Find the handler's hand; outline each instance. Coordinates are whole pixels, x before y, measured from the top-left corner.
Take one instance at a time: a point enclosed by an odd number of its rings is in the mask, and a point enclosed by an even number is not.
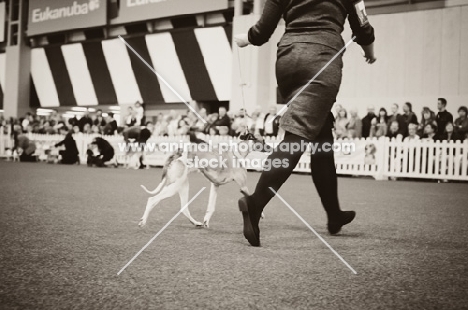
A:
[[[248,40],[248,35],[246,34],[239,34],[234,36],[234,40],[237,45],[242,48],[247,46],[251,43]]]

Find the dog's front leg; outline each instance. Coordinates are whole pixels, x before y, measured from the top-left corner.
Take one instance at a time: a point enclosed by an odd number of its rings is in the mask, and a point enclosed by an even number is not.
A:
[[[209,222],[215,210],[219,186],[212,183],[211,182],[211,186],[209,200],[206,213],[204,219],[204,224],[203,222],[204,227],[209,228]]]
[[[183,208],[187,205],[189,196],[189,182],[187,177],[186,179],[181,185],[180,190],[179,188],[179,193],[181,204],[181,208]],[[189,219],[189,220],[193,225],[198,226],[202,226],[201,222],[195,220],[191,215],[188,206],[181,212]]]

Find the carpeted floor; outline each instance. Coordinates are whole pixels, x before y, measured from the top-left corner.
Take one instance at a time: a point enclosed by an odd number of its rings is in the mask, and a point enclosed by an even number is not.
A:
[[[274,198],[266,210],[266,218],[261,224],[262,248],[249,247],[242,235],[242,220],[236,204],[240,194],[235,184],[224,185],[220,190],[217,210],[212,219],[210,229],[194,228],[182,214],[118,277],[117,272],[179,211],[179,198],[174,197],[164,201],[153,210],[146,228],[141,229],[137,226],[148,197],[138,185],[143,184],[152,189],[158,184],[161,176],[161,169],[142,170],[108,169],[28,163],[0,162],[0,309],[460,309],[468,307],[468,184],[376,181],[369,179],[339,178],[342,208],[357,210],[357,219],[338,236],[332,237],[326,233],[325,216],[309,175],[293,175],[280,191],[281,195],[305,218],[356,271],[356,276],[278,199]],[[191,179],[191,197],[203,187],[208,187],[189,207],[196,220],[202,220],[208,199],[209,183],[199,174],[192,174]],[[249,187],[253,190],[260,174],[249,173]]]

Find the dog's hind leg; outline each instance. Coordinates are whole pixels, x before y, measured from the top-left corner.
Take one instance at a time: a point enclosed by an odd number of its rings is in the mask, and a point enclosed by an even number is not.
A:
[[[182,182],[179,191],[180,200],[181,204],[181,208],[185,208],[182,212],[189,220],[193,225],[198,226],[202,226],[201,222],[195,220],[191,215],[188,207],[189,206],[185,207],[187,205],[189,196],[189,182],[187,176],[185,176],[186,179]]]
[[[211,182],[211,187],[210,191],[209,200],[206,213],[205,213],[203,226],[206,228],[209,228],[209,222],[215,210],[217,198],[217,194],[218,192],[219,186],[212,183]]]
[[[140,228],[141,227],[145,226],[149,215],[153,208],[161,201],[174,195],[179,191],[180,187],[180,183],[172,183],[172,184],[165,186],[158,194],[153,197],[149,197],[144,214],[139,223]]]

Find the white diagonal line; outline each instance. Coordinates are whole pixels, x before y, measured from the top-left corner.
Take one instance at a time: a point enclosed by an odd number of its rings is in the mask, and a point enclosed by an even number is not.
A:
[[[159,78],[183,103],[185,103],[188,108],[205,124],[206,124],[206,122],[196,111],[173,87],[158,73],[156,72],[154,68],[143,59],[130,45],[126,42],[124,38],[119,35],[120,36],[118,36],[131,51]]]
[[[348,41],[344,47],[336,54],[334,56],[331,60],[327,62],[323,68],[305,85],[301,88],[289,102],[271,119],[270,118],[269,123],[272,123],[276,117],[280,115],[285,109],[289,107],[289,106],[306,88],[324,71],[347,47],[354,41],[355,37],[356,36],[353,36],[350,41]]]
[[[117,274],[118,275],[124,271],[144,250],[165,230],[177,217],[179,215],[185,210],[194,199],[198,197],[198,196],[202,191],[206,189],[206,187],[203,187],[184,207],[179,210],[179,211],[165,226],[159,230],[157,234],[137,253]]]
[[[357,273],[340,255],[322,238],[305,220],[287,203],[274,189],[270,187],[270,189],[288,208],[306,225],[323,243],[341,260],[354,274],[358,274]]]

